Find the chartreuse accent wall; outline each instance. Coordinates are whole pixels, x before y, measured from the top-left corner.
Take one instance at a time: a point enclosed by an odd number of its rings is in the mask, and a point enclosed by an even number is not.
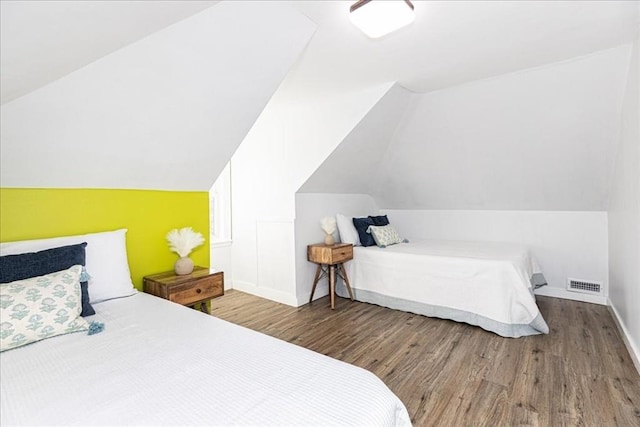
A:
[[[209,266],[209,198],[207,192],[190,192],[110,189],[34,189],[0,188],[0,242],[44,238],[104,231],[127,228],[127,250],[133,283],[138,289],[142,289],[142,277],[146,275],[171,270],[178,255],[169,251],[165,236],[170,229],[190,226],[205,236],[205,243],[194,250],[190,256],[196,265]]]

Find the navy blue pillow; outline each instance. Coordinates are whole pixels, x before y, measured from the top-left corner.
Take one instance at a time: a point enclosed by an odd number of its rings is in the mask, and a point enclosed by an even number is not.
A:
[[[370,217],[365,218],[353,218],[353,223],[357,231],[359,236],[360,242],[363,246],[375,246],[376,244],[371,234],[367,232],[368,226],[375,225],[373,221]]]
[[[387,217],[387,215],[383,215],[379,216],[369,216],[370,219],[372,219],[375,226],[384,226],[389,225],[389,221]]]
[[[44,250],[39,252],[10,255],[0,257],[0,283],[9,283],[14,281],[27,279],[60,271],[65,270],[75,265],[85,265],[85,248],[88,243],[84,243]],[[95,311],[89,302],[88,285],[87,281],[80,282],[82,295],[82,311],[81,316],[85,317],[95,314]]]

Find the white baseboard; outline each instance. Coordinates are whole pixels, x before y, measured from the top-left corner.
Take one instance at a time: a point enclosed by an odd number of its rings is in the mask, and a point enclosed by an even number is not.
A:
[[[299,306],[296,296],[283,292],[267,288],[259,287],[252,283],[235,280],[232,284],[233,289],[248,293],[280,303],[295,307]]]
[[[608,308],[616,324],[621,335],[635,367],[640,375],[640,352],[637,346],[632,340],[630,335],[624,324],[621,320],[618,312],[615,307],[609,299]]]
[[[608,305],[607,297],[595,295],[586,294],[574,292],[569,291],[565,289],[551,287],[549,286],[545,286],[537,289],[534,292],[536,295],[547,296],[578,301],[597,304],[604,305]]]

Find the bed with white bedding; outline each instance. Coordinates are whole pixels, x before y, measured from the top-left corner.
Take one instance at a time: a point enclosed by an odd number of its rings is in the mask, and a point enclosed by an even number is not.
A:
[[[524,246],[505,243],[446,241],[425,240],[409,243],[402,243],[382,248],[375,246],[354,248],[354,259],[344,265],[356,300],[429,316],[453,320],[472,324],[505,337],[515,337],[548,333],[549,329],[536,304],[533,288],[544,284],[544,278],[537,264]],[[337,292],[342,296],[347,296],[344,287],[339,285]]]
[[[126,252],[126,229],[27,241],[0,243],[0,426],[25,425],[199,425],[286,426],[290,425],[411,426],[404,404],[376,376],[368,371],[165,300],[135,290],[131,281]]]
[[[94,304],[97,314],[91,318],[105,323],[105,331],[90,336],[80,332],[47,339],[0,354],[0,425],[18,425],[363,425],[411,425],[406,410],[396,396],[373,373],[314,352],[143,293],[130,296]]]

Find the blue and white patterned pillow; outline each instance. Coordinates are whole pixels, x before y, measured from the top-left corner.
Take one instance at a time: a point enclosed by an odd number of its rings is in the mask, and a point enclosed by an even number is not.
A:
[[[377,246],[384,248],[390,245],[401,243],[408,242],[407,240],[402,238],[395,229],[391,225],[379,226],[372,225],[368,227],[367,232],[371,234]]]
[[[0,256],[0,283],[7,283],[19,280],[23,280],[64,270],[76,265],[85,265],[86,254],[85,249],[88,243],[84,242],[79,244],[53,248],[35,252]],[[95,315],[95,311],[91,305],[88,290],[88,286],[89,274],[85,272],[84,276],[81,276],[82,308],[81,317]]]
[[[82,308],[80,278],[83,266],[75,265],[69,269],[41,276],[0,285],[0,352],[15,348],[47,338],[68,333],[88,330],[88,323],[80,315]]]

